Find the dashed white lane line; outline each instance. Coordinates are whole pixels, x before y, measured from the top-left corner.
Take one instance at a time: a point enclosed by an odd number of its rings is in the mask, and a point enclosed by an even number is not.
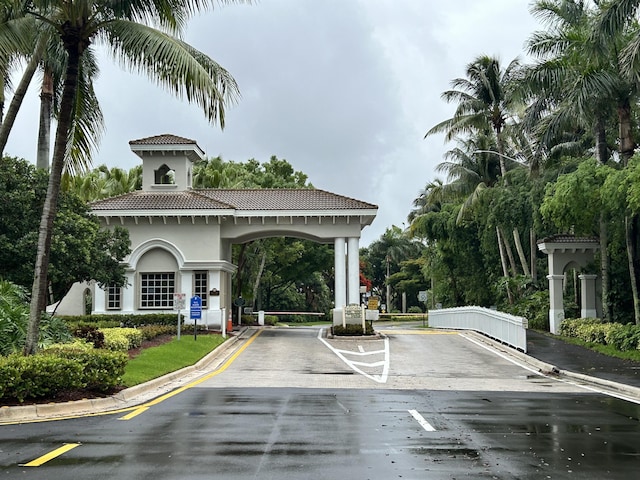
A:
[[[417,410],[413,409],[412,410],[408,410],[408,411],[413,417],[422,427],[425,431],[432,432],[436,431],[436,430]]]
[[[323,329],[319,329],[318,338],[349,367],[358,373],[378,383],[386,383],[388,376],[390,360],[389,349],[389,339],[384,337],[384,349],[369,352],[365,352],[359,345],[358,351],[344,350],[336,349],[331,345],[322,337],[323,333]],[[348,359],[345,355],[367,356],[370,355],[378,355],[384,353],[384,360],[375,362],[353,361]],[[382,373],[379,375],[368,374],[358,367],[382,367]]]

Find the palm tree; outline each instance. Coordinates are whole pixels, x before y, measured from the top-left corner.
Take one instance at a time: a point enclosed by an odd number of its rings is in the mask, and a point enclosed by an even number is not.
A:
[[[503,70],[498,59],[484,55],[478,57],[467,66],[466,73],[467,77],[454,79],[451,83],[453,89],[443,93],[442,98],[449,103],[456,102],[457,107],[453,117],[443,121],[433,127],[426,133],[425,137],[438,133],[445,133],[446,142],[464,135],[487,135],[491,133],[495,134],[495,143],[498,153],[505,155],[505,130],[514,114],[518,109],[521,102],[515,91],[516,82],[520,77],[521,66],[518,59],[514,60]],[[504,157],[499,157],[501,176],[505,177],[508,169]]]
[[[37,348],[40,318],[45,308],[48,266],[53,222],[56,212],[63,168],[69,157],[69,147],[74,131],[74,122],[78,90],[81,80],[82,57],[89,54],[95,42],[108,45],[122,64],[134,70],[145,72],[156,82],[201,107],[209,121],[224,127],[224,114],[226,105],[238,97],[237,85],[230,74],[210,58],[178,38],[188,17],[213,3],[199,0],[126,0],[10,0],[14,12],[6,24],[17,24],[25,17],[35,19],[38,27],[49,31],[63,46],[66,53],[66,63],[48,188],[41,219],[31,299],[29,325],[24,354],[33,354]],[[0,46],[5,41],[0,29]]]

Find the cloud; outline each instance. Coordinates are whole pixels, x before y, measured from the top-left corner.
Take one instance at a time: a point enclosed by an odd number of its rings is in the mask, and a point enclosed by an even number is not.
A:
[[[430,127],[451,115],[453,108],[439,98],[452,79],[464,75],[465,65],[479,54],[498,55],[505,64],[523,52],[522,44],[536,27],[524,0],[451,0],[444,2],[415,0],[263,0],[252,5],[227,5],[197,17],[189,23],[186,40],[228,69],[237,80],[243,95],[239,103],[227,110],[225,131],[209,124],[196,106],[186,104],[143,77],[122,71],[103,50],[100,55],[101,73],[95,87],[105,116],[107,130],[93,164],[131,168],[140,161],[129,149],[127,141],[151,135],[170,133],[195,139],[210,157],[220,155],[227,160],[244,161],[253,158],[264,163],[273,155],[287,159],[295,169],[305,172],[314,186],[379,205],[379,214],[373,225],[363,231],[361,246],[377,239],[391,224],[402,226],[420,189],[435,177],[434,169],[447,149],[442,137],[422,138]],[[37,86],[32,86],[5,151],[34,161],[37,135]]]

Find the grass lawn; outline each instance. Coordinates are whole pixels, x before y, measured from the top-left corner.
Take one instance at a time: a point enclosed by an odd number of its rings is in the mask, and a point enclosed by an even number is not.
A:
[[[140,354],[128,362],[122,379],[125,386],[130,387],[194,364],[224,342],[224,338],[220,335],[207,334],[198,336],[196,341],[192,336],[182,335],[179,342],[175,336],[170,342],[143,350]]]

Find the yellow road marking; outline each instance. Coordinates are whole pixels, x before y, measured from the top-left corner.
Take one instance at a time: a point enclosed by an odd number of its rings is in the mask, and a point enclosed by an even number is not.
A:
[[[197,385],[225,371],[232,363],[262,332],[262,330],[258,330],[256,334],[249,338],[246,343],[227,360],[224,364],[214,371],[204,376],[199,378],[188,384],[172,391],[140,406],[135,408],[135,410],[124,416],[119,418],[119,420],[128,420],[142,413],[152,406],[156,405]]]
[[[131,412],[124,416],[119,418],[118,420],[129,420],[140,414],[145,412],[149,407],[139,407],[141,408],[137,408]]]
[[[63,454],[68,451],[73,449],[81,445],[80,443],[67,443],[61,447],[50,452],[21,466],[26,467],[38,467],[47,462]]]

